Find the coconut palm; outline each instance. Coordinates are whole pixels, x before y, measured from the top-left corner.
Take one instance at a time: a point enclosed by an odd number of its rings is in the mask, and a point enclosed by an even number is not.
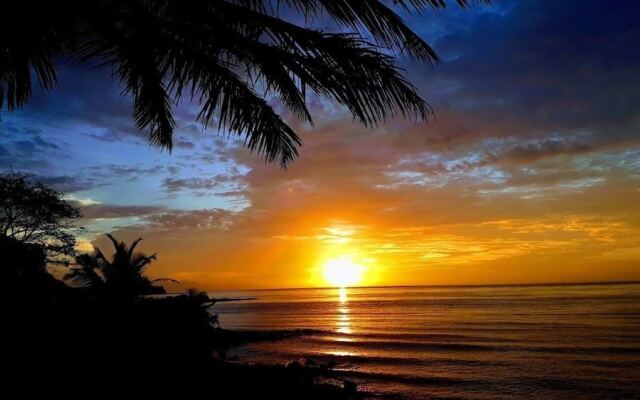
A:
[[[71,282],[74,286],[86,288],[102,289],[105,284],[103,277],[100,272],[102,267],[101,260],[96,256],[96,252],[89,254],[83,254],[76,256],[76,262],[69,272],[64,276],[64,280]]]
[[[0,25],[0,109],[5,105],[10,110],[25,104],[32,94],[32,76],[45,91],[56,86],[58,64],[64,60],[82,64],[108,66],[123,84],[124,92],[133,97],[133,117],[137,126],[146,131],[152,144],[171,150],[175,122],[172,109],[183,97],[200,105],[198,118],[204,125],[215,124],[231,135],[242,135],[248,148],[284,166],[296,157],[300,138],[268,102],[277,97],[291,113],[303,121],[313,123],[307,101],[307,89],[348,109],[356,120],[370,127],[394,116],[427,119],[432,111],[395,64],[395,57],[404,55],[420,62],[435,63],[439,57],[428,44],[405,25],[393,8],[416,12],[446,7],[447,0],[393,0],[393,6],[382,0],[116,0],[86,1],[68,0],[41,2],[24,0],[3,5],[3,19]],[[330,32],[314,27],[322,17],[336,28]],[[451,0],[464,7],[475,0]]]
[[[76,266],[64,278],[77,286],[90,287],[102,291],[107,295],[122,298],[134,298],[141,295],[160,294],[165,292],[163,287],[154,285],[155,282],[166,280],[177,282],[171,279],[165,278],[151,280],[144,275],[146,269],[152,261],[156,259],[156,254],[148,255],[134,251],[142,239],[137,239],[130,245],[118,240],[110,234],[106,234],[113,244],[115,251],[109,261],[100,249],[96,248],[92,254],[84,254],[76,258]]]

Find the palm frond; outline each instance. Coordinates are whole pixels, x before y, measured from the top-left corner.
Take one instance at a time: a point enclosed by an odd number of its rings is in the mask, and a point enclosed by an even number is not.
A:
[[[99,248],[95,248],[94,251],[94,257],[104,263],[108,265],[110,264],[110,263],[103,253]]]
[[[430,63],[438,61],[438,57],[435,51],[406,25],[396,13],[379,0],[359,0],[355,1],[341,0],[283,0],[288,4],[304,11],[305,15],[319,16],[322,11],[326,11],[334,20],[355,32],[362,33],[366,30],[378,44],[415,58]],[[425,7],[415,7],[420,10]]]
[[[159,282],[170,282],[178,284],[181,284],[181,282],[177,280],[170,278],[158,278],[151,280],[152,283]]]
[[[117,242],[119,241],[112,235],[113,234],[107,233],[105,235],[112,243],[115,249],[117,250],[121,242]],[[98,250],[100,249],[95,249]]]
[[[103,279],[99,272],[102,268],[101,259],[97,257],[95,252],[91,254],[83,254],[76,257],[76,263],[67,274],[64,275],[63,280],[72,282],[75,285],[81,287],[90,287],[95,288],[103,285],[104,283]]]
[[[489,0],[395,0],[392,5],[381,0],[159,0],[155,1],[115,1],[46,3],[32,9],[24,2],[13,2],[6,13],[13,16],[0,24],[0,104],[12,110],[25,104],[32,94],[32,75],[46,91],[56,85],[56,65],[64,56],[80,63],[109,66],[124,86],[124,94],[133,97],[132,116],[138,128],[147,132],[150,143],[171,151],[175,126],[173,107],[185,94],[200,104],[199,120],[206,126],[214,125],[232,135],[244,136],[245,146],[261,155],[269,162],[278,162],[284,167],[297,157],[301,140],[269,102],[272,94],[302,122],[313,123],[306,96],[308,89],[345,107],[357,121],[371,126],[395,116],[426,120],[433,112],[397,66],[395,56],[405,55],[421,62],[434,63],[438,61],[437,53],[404,23],[393,7],[419,14],[429,8],[442,9],[452,2],[464,8],[474,3],[489,3]],[[308,23],[324,14],[349,33],[333,33],[290,22],[279,13],[280,5],[303,15]]]
[[[132,242],[128,249],[127,255],[129,259],[131,259],[137,246],[143,239],[140,237]]]
[[[157,254],[153,254],[149,256],[142,253],[137,253],[132,257],[129,265],[132,270],[137,274],[142,274],[147,266],[153,261],[157,259]]]
[[[233,64],[223,64],[215,58],[208,58],[194,43],[222,38],[233,49],[228,52],[238,62],[256,69],[265,74],[267,81],[273,82],[274,72],[268,65],[278,65],[280,77],[291,76],[300,82],[300,89],[288,82],[288,86],[276,84],[275,89],[288,98],[300,98],[301,88],[308,87],[321,95],[329,97],[348,108],[360,122],[373,126],[379,121],[395,115],[414,116],[426,119],[431,111],[427,104],[418,96],[415,90],[401,75],[401,71],[394,66],[392,58],[376,51],[372,45],[352,35],[328,34],[300,27],[277,18],[225,4],[202,18],[220,16],[225,17],[207,29],[197,20],[199,29],[184,38],[179,57],[171,57],[178,61],[172,67],[173,76],[172,85],[179,95],[191,81],[200,83],[191,87],[199,91],[205,84],[223,77],[222,83],[232,83],[263,105],[268,107],[232,70]],[[228,86],[221,88],[217,85],[205,95],[205,106],[200,116],[207,123],[215,113],[219,98],[210,95],[228,90]],[[270,43],[249,40],[239,32],[253,28],[260,28],[271,38]],[[288,134],[294,140],[280,141],[292,147],[288,154],[294,154],[297,139]],[[249,137],[248,144],[251,149],[256,149],[255,143],[260,143],[259,150],[263,150],[262,143]],[[274,119],[285,133],[290,132],[278,119]],[[234,29],[225,25],[224,20],[231,20],[235,25]],[[275,153],[267,153],[267,160],[275,160]],[[244,126],[252,134],[256,128]],[[280,158],[282,165],[291,160]],[[306,107],[301,109],[303,114],[307,113]],[[221,108],[220,116],[226,115]]]

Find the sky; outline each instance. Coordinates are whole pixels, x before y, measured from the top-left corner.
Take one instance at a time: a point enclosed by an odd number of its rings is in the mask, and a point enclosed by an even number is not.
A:
[[[80,249],[110,248],[102,233],[109,232],[126,241],[143,236],[141,250],[159,255],[148,274],[180,280],[184,288],[221,289],[327,286],[322,269],[339,259],[362,269],[361,285],[455,285],[640,280],[640,23],[640,5],[632,0],[588,1],[497,0],[490,6],[476,6],[464,11],[456,8],[401,17],[438,51],[443,61],[434,67],[400,60],[408,78],[435,110],[435,119],[426,123],[396,119],[371,130],[355,123],[345,110],[312,96],[313,127],[288,119],[304,140],[299,159],[286,170],[265,162],[230,139],[195,123],[196,105],[180,104],[176,111],[177,126],[173,153],[152,148],[131,121],[131,102],[105,70],[62,67],[58,87],[50,93],[36,93],[30,105],[18,111],[0,113],[0,169],[20,171],[67,193],[66,198],[82,210],[87,231],[79,241]]]

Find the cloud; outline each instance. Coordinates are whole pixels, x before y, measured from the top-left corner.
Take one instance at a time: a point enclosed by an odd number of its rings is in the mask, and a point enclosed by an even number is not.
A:
[[[526,0],[522,1],[496,1],[491,6],[472,13],[449,12],[427,17],[434,23],[417,23],[425,17],[411,17],[426,37],[436,36],[435,47],[444,60],[435,70],[409,64],[410,75],[435,108],[438,121],[453,128],[433,138],[447,141],[478,140],[489,137],[515,136],[523,139],[548,136],[552,134],[571,136],[586,132],[594,135],[594,146],[624,145],[630,140],[637,143],[640,114],[634,105],[640,101],[640,92],[627,88],[640,86],[640,35],[636,22],[640,15],[640,8],[630,2],[613,6],[603,1],[580,1],[544,2]]]
[[[168,177],[163,180],[162,186],[165,191],[171,195],[182,194],[182,195],[189,194],[199,196],[205,196],[209,194],[215,194],[221,196],[229,196],[233,197],[241,195],[246,188],[244,181],[244,173],[235,165],[226,166],[224,173],[220,173],[207,177]]]
[[[121,205],[105,204],[83,204],[79,201],[71,201],[72,204],[79,208],[82,214],[85,219],[123,218],[125,217],[146,216],[150,214],[154,214],[159,212],[166,211],[166,207],[160,206]]]
[[[633,241],[638,239],[640,212],[637,207],[640,183],[640,165],[634,166],[632,153],[618,159],[619,149],[594,150],[591,135],[555,136],[521,140],[511,137],[481,141],[476,145],[431,151],[419,142],[423,139],[389,129],[373,133],[346,121],[320,125],[306,134],[300,160],[285,171],[274,168],[238,149],[231,156],[248,171],[237,178],[244,185],[240,192],[250,206],[236,212],[219,210],[177,211],[145,218],[145,223],[116,232],[124,237],[144,236],[150,251],[160,250],[157,275],[198,277],[201,287],[255,287],[319,285],[317,267],[332,254],[356,252],[385,283],[523,282],[536,269],[533,260],[565,263],[565,269],[545,272],[538,280],[568,279],[563,271],[572,270],[586,279],[602,277],[580,265],[612,265],[615,254],[633,257]],[[217,180],[186,178],[173,184],[180,193],[217,188]],[[421,170],[416,167],[419,160],[425,161]],[[637,176],[628,173],[635,168]]]
[[[164,180],[163,187],[169,192],[175,192],[188,189],[191,190],[213,190],[219,188],[221,183],[227,180],[225,176],[215,176],[211,178],[167,178]]]
[[[192,210],[188,211],[182,210],[174,210],[167,212],[159,213],[148,216],[144,220],[150,229],[227,229],[232,223],[234,213],[228,210],[218,209],[208,209],[206,210]]]
[[[178,141],[174,141],[174,146],[177,148],[187,149],[191,150],[196,148],[196,144],[194,142],[187,140],[176,140]]]
[[[588,152],[594,149],[593,144],[574,136],[566,137],[560,137],[554,136],[533,140],[521,141],[509,146],[504,150],[491,153],[489,158],[514,160],[527,162],[534,161],[541,158],[559,155],[573,155]]]
[[[180,168],[176,166],[155,165],[149,166],[126,164],[104,164],[89,167],[92,176],[102,178],[106,180],[123,179],[130,181],[135,181],[141,178],[156,175],[167,173],[171,174],[176,173]]]
[[[91,189],[99,185],[99,183],[90,176],[85,177],[64,175],[29,175],[29,177],[35,181],[51,187],[61,192],[70,193]]]
[[[61,145],[45,137],[41,129],[29,127],[22,127],[15,124],[10,121],[2,121],[0,124],[0,168],[13,169],[19,169],[39,167],[45,167],[49,164],[43,156],[52,157],[60,156],[61,152]]]

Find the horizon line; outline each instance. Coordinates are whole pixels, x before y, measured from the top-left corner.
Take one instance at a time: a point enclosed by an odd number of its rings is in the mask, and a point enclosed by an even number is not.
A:
[[[405,285],[379,285],[357,286],[347,286],[343,287],[337,286],[325,286],[317,287],[313,286],[305,287],[264,288],[230,289],[203,289],[204,292],[227,291],[273,291],[296,290],[323,289],[342,289],[340,288],[355,289],[384,288],[429,288],[446,287],[457,288],[486,287],[513,287],[548,286],[586,286],[609,285],[627,285],[640,284],[640,280],[615,280],[613,281],[593,281],[571,282],[547,282],[525,283],[504,283],[482,284],[427,284]]]

